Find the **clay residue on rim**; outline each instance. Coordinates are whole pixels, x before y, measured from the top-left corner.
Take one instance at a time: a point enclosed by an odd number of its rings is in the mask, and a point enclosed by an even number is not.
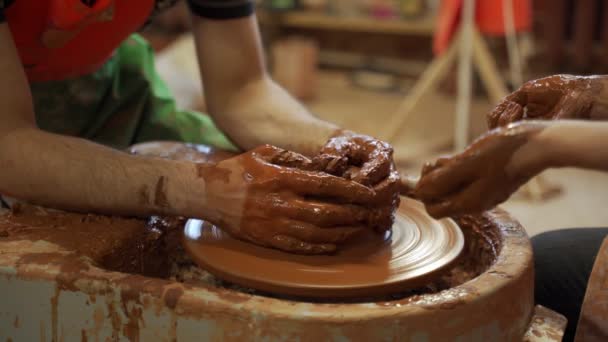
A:
[[[50,241],[81,256],[89,257],[94,265],[110,270],[164,279],[173,279],[187,284],[220,288],[277,298],[316,302],[350,302],[280,296],[255,291],[224,282],[199,269],[184,252],[181,242],[184,219],[153,218],[148,221],[56,212],[33,207],[22,207],[16,212],[0,218],[0,229],[8,230],[9,236],[0,241],[29,239]],[[500,233],[494,222],[487,215],[483,216],[465,216],[456,219],[462,227],[466,239],[463,254],[457,263],[440,278],[419,289],[405,293],[397,293],[380,298],[356,298],[353,302],[380,301],[393,301],[412,296],[433,293],[460,285],[472,279],[486,270],[493,264],[501,248]],[[26,262],[33,257],[53,263],[55,256],[31,255],[22,260]],[[63,256],[58,256],[60,261],[64,260]],[[91,236],[95,236],[95,241],[91,241]]]

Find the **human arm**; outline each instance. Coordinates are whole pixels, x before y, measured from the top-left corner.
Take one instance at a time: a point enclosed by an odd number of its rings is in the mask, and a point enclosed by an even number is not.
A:
[[[355,177],[356,182],[367,179],[373,181],[388,177],[392,156],[392,147],[371,137],[340,129],[335,125],[317,118],[271,79],[266,70],[263,51],[255,14],[249,12],[244,16],[238,13],[234,16],[224,7],[217,7],[227,15],[223,17],[214,11],[216,1],[203,0],[203,1],[191,0],[193,11],[193,29],[208,109],[215,121],[230,138],[244,150],[266,143],[301,153],[308,156],[314,156],[320,152],[334,159],[344,158],[347,163],[362,162],[362,172]],[[196,4],[202,4],[202,10],[198,13]],[[236,1],[235,3],[247,3],[247,1]]]
[[[218,125],[237,145],[246,150],[267,143],[310,156],[316,154],[330,137],[338,130],[337,126],[316,117],[271,79],[266,68],[263,51],[255,14],[230,18],[220,18],[206,16],[192,15],[193,31],[208,110]],[[201,1],[206,4],[214,1]]]
[[[0,192],[20,199],[64,209],[139,216],[161,213],[176,214],[190,205],[187,200],[177,193],[184,184],[165,184],[167,189],[172,188],[177,192],[170,191],[165,196],[170,205],[159,205],[154,196],[159,179],[172,179],[194,167],[185,163],[173,163],[165,160],[135,157],[81,139],[44,132],[36,127],[33,104],[29,87],[7,24],[0,24],[0,79],[0,100],[2,104],[0,132]]]
[[[7,24],[0,24],[0,96],[2,107],[0,114],[0,194],[60,209],[132,216],[173,215],[201,218],[217,223],[237,237],[283,249],[291,248],[299,252],[317,253],[330,251],[354,232],[368,226],[369,219],[365,211],[358,210],[358,217],[343,214],[375,201],[375,194],[361,185],[331,176],[311,172],[303,173],[273,164],[259,151],[250,152],[213,164],[204,164],[131,155],[81,139],[44,132],[36,127],[33,104],[28,84]],[[255,226],[247,223],[264,215],[280,220],[279,228],[265,230],[263,225]],[[248,205],[249,198],[274,199],[271,205],[260,207]],[[312,190],[325,197],[313,201],[303,196],[303,188]],[[272,209],[283,203],[290,204],[281,212]],[[314,215],[309,213],[317,207],[324,209]],[[231,175],[226,182],[220,174]],[[337,204],[325,205],[328,198]],[[275,149],[266,146],[266,151]]]
[[[535,175],[548,168],[571,167],[608,171],[608,123],[575,120],[548,121],[524,121],[491,131],[474,142],[463,152],[454,156],[440,159],[433,163],[426,165],[414,194],[425,203],[428,212],[435,217],[441,217],[481,212],[490,209],[506,200],[522,185]]]

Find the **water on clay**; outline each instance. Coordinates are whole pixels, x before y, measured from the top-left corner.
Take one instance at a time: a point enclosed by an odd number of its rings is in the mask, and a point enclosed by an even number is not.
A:
[[[185,219],[153,217],[147,220],[120,218],[86,214],[66,213],[25,205],[16,205],[12,211],[0,216],[0,242],[19,240],[46,240],[78,255],[88,257],[95,266],[109,270],[177,281],[195,286],[223,288],[256,295],[311,302],[362,302],[395,300],[418,294],[433,293],[462,284],[482,273],[493,263],[501,247],[498,237],[498,227],[482,222],[476,217],[464,217],[455,219],[461,227],[465,238],[465,245],[463,253],[457,262],[439,277],[416,289],[372,298],[336,299],[329,298],[319,299],[279,295],[271,293],[265,293],[242,287],[221,280],[199,268],[190,258],[182,247],[182,236]]]

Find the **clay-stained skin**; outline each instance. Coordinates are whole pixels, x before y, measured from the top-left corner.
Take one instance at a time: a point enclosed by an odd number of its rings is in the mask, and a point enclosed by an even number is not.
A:
[[[376,226],[386,229],[392,224],[392,197],[386,193],[390,187],[387,180],[383,188],[373,189],[349,180],[321,172],[306,170],[311,162],[305,157],[270,146],[264,146],[249,152],[221,162],[205,171],[209,173],[225,173],[230,170],[228,177],[206,177],[209,197],[207,203],[214,203],[218,211],[211,220],[235,237],[262,245],[302,254],[317,254],[334,252],[337,246],[363,230]],[[285,163],[291,167],[276,164]]]
[[[371,138],[358,136],[353,138],[360,144],[370,145],[355,154],[333,148],[334,154],[344,153],[342,171],[336,172],[338,164],[323,161],[326,155],[321,154],[311,159],[300,154],[269,146],[265,146],[248,153],[236,156],[199,146],[193,146],[175,143],[151,143],[138,145],[130,149],[131,153],[150,156],[159,156],[171,159],[191,160],[198,163],[197,176],[205,179],[208,192],[207,203],[212,203],[215,210],[207,218],[234,236],[261,245],[302,254],[317,254],[334,252],[337,246],[365,229],[372,229],[382,232],[392,227],[394,212],[399,204],[399,176],[392,163],[390,146],[377,142]],[[363,156],[365,151],[373,155],[387,154],[389,160],[387,173],[370,172],[358,173],[364,176],[358,179],[373,186],[365,186],[349,180],[356,170],[365,169],[364,160],[369,160],[370,170],[379,170],[381,158]],[[328,142],[329,147],[335,139],[347,141],[342,135]],[[373,184],[370,180],[383,176]],[[372,147],[382,145],[383,151]]]
[[[542,169],[542,165],[530,165],[529,169],[512,171],[509,167],[515,153],[533,137],[546,127],[540,122],[525,122],[511,125],[491,131],[477,140],[463,152],[451,157],[441,158],[434,162],[426,164],[422,172],[422,176],[415,191],[415,195],[424,202],[429,214],[437,218],[449,216],[482,212],[491,208],[504,201],[524,183]]]
[[[494,128],[525,119],[539,120],[544,119],[548,120],[557,119],[589,119],[593,117],[593,110],[599,95],[603,88],[602,79],[594,76],[588,77],[565,75],[556,75],[528,82],[516,91],[505,98],[488,116],[488,127]]]

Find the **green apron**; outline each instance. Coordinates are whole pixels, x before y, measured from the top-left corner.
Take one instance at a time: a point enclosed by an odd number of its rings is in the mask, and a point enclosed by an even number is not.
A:
[[[116,51],[112,58],[93,74],[72,79],[31,84],[37,123],[41,129],[60,134],[82,137],[102,144],[121,149],[133,144],[146,141],[170,140],[209,145],[228,150],[237,151],[236,147],[215,125],[208,115],[192,111],[178,110],[169,89],[156,72],[154,65],[154,53],[145,40],[139,35],[131,35]]]

